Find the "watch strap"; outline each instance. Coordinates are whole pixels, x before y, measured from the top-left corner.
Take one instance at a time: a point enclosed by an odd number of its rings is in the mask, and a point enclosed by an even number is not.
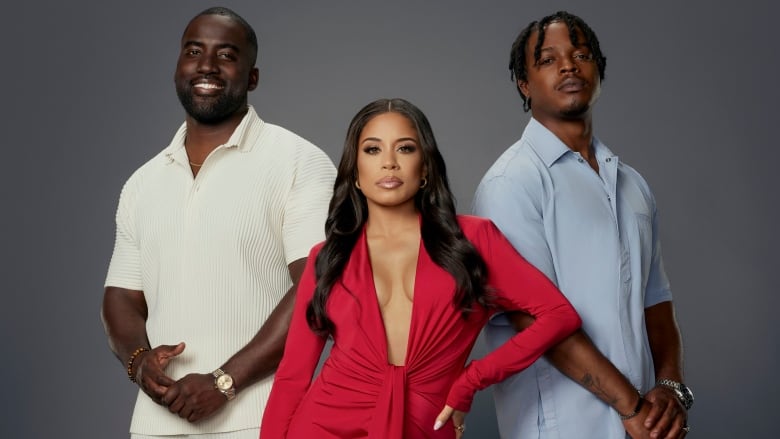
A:
[[[218,385],[218,381],[221,376],[226,375],[231,376],[224,372],[221,368],[218,368],[212,372],[212,376],[214,376],[214,387],[227,398],[228,402],[236,397],[236,391],[234,386],[228,389],[223,389]]]
[[[659,379],[656,383],[657,386],[665,387],[674,391],[675,395],[686,410],[688,410],[692,407],[693,403],[693,395],[689,388],[685,384],[669,379]]]

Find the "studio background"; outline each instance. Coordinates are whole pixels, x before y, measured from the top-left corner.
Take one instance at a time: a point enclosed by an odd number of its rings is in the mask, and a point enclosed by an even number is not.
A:
[[[596,134],[649,181],[657,199],[666,269],[671,281],[685,346],[686,380],[697,396],[690,418],[694,438],[774,438],[780,362],[775,315],[780,305],[772,273],[778,272],[778,183],[774,170],[780,162],[777,141],[780,60],[775,29],[780,6],[770,1],[685,2],[467,1],[288,1],[223,1],[252,23],[259,36],[260,86],[249,97],[263,119],[286,127],[320,146],[337,162],[349,120],[365,103],[380,97],[404,97],[419,106],[428,115],[444,155],[460,212],[468,213],[477,182],[501,152],[519,138],[528,119],[507,70],[509,48],[521,27],[561,8],[582,16],[596,31],[608,60],[601,98],[594,115]],[[4,6],[0,29],[4,50],[2,69],[2,170],[0,174],[3,301],[0,309],[2,397],[1,438],[124,438],[127,434],[136,391],[108,347],[99,316],[105,275],[113,244],[115,210],[121,186],[134,170],[166,146],[184,117],[172,81],[182,31],[192,16],[215,3],[200,1],[160,1],[106,2],[79,0],[68,2],[27,2]],[[467,437],[497,438],[491,394],[481,392],[468,419]],[[480,342],[474,355],[485,353]]]

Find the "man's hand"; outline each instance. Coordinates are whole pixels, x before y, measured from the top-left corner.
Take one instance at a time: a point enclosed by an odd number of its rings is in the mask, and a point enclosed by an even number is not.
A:
[[[225,405],[227,401],[227,397],[215,388],[215,377],[211,374],[197,374],[193,373],[186,376],[169,386],[162,399],[162,403],[168,406],[169,411],[190,422],[195,422],[210,417]]]
[[[632,439],[651,439],[650,430],[646,427],[644,422],[651,411],[653,406],[651,402],[647,400],[645,400],[638,414],[631,418],[623,421],[623,425],[626,431]]]
[[[645,420],[644,425],[651,433],[650,437],[654,439],[674,439],[683,438],[686,432],[682,429],[687,423],[687,412],[672,390],[662,386],[656,386],[645,395],[645,399],[652,403],[652,409]]]
[[[161,345],[149,351],[143,352],[137,356],[133,363],[133,367],[136,381],[142,390],[156,403],[162,404],[161,399],[168,389],[175,381],[165,374],[164,370],[172,359],[182,353],[185,347],[184,342],[177,345]]]

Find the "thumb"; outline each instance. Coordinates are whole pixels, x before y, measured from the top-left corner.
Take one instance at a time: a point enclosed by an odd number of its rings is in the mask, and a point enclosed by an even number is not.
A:
[[[158,355],[161,366],[163,369],[172,358],[177,356],[183,352],[185,348],[185,342],[181,342],[176,345],[165,345],[159,346],[159,353]]]
[[[185,342],[181,342],[176,345],[160,345],[160,354],[161,358],[168,358],[177,356],[183,352],[185,348]]]
[[[455,410],[451,407],[446,404],[444,408],[437,417],[434,426],[434,430],[440,429],[444,424],[452,415]]]

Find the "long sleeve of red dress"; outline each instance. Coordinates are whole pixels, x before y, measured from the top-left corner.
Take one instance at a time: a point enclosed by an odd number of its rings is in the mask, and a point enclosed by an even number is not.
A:
[[[495,310],[478,307],[465,320],[454,303],[455,284],[452,276],[433,262],[422,244],[419,249],[412,313],[405,365],[399,366],[388,363],[386,334],[376,296],[365,234],[357,242],[340,280],[332,288],[326,311],[336,327],[333,347],[317,378],[311,380],[326,340],[309,329],[304,315],[315,286],[314,265],[319,246],[312,250],[298,288],[296,302],[283,358],[276,375],[261,427],[261,439],[333,438],[412,439],[422,438],[451,439],[456,435],[451,421],[439,430],[433,431],[434,420],[446,403],[459,410],[468,410],[475,392],[527,367],[546,350],[579,327],[580,319],[569,303],[546,277],[523,259],[489,220],[461,215],[459,221],[466,237],[473,243],[487,263],[490,284],[498,310],[522,310],[536,317],[535,322],[492,353],[464,367],[479,332]]]
[[[535,322],[528,328],[517,334],[500,347],[479,360],[472,361],[454,383],[447,399],[447,404],[461,411],[468,411],[475,392],[500,381],[515,373],[522,371],[542,355],[545,351],[580,327],[581,320],[571,305],[546,276],[523,258],[491,221],[486,226],[482,227],[478,236],[470,237],[488,266],[488,283],[497,297],[496,305],[505,310],[521,310],[535,317]]]

